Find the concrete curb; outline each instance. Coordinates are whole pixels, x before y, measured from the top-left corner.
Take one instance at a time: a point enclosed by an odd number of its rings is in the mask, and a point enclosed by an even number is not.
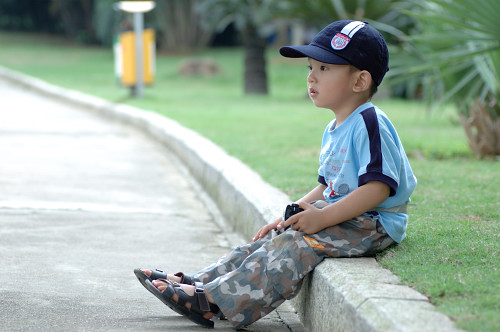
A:
[[[281,213],[283,207],[291,201],[285,194],[263,181],[261,177],[238,160],[230,156],[219,147],[195,132],[184,127],[178,123],[157,114],[126,105],[116,104],[72,90],[61,88],[29,76],[0,67],[0,77],[14,83],[68,103],[72,103],[101,115],[133,126],[148,134],[172,151],[213,201],[226,221],[227,227],[249,239],[255,234],[258,229]],[[399,279],[381,266],[372,258],[361,258],[357,259],[326,259],[304,280],[302,292],[292,301],[306,329],[319,331],[459,331],[447,316],[436,312],[425,296],[406,286],[400,284]]]

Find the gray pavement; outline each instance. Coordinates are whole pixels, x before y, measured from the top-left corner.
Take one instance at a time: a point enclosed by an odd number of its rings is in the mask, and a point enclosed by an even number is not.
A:
[[[199,331],[204,329],[177,315],[148,293],[138,282],[132,272],[135,267],[162,267],[171,272],[192,272],[210,263],[229,250],[232,244],[241,240],[235,234],[223,230],[219,216],[205,200],[199,186],[193,182],[174,156],[165,147],[128,126],[99,117],[83,108],[40,95],[4,80],[0,80],[0,267],[0,330],[5,331],[125,331],[148,330],[175,331]],[[303,328],[287,304],[279,310],[249,327],[249,331],[299,331]],[[216,329],[223,331],[233,330],[227,321],[215,321]]]

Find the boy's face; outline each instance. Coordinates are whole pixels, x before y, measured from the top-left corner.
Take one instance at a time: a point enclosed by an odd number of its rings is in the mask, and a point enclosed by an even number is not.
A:
[[[352,106],[350,102],[353,92],[352,87],[355,82],[355,71],[351,65],[339,65],[323,63],[308,57],[309,67],[309,74],[307,78],[308,94],[315,106],[322,108],[327,108],[336,111],[341,111]]]

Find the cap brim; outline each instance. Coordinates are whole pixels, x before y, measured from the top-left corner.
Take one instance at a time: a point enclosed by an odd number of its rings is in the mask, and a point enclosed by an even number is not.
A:
[[[310,44],[309,45],[291,46],[287,46],[281,47],[279,51],[282,56],[292,58],[297,58],[308,57],[320,62],[334,64],[350,64],[347,60],[337,55],[318,46]]]

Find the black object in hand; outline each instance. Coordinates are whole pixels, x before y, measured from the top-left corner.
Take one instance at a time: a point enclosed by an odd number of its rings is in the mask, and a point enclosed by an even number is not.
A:
[[[293,215],[303,211],[303,209],[297,204],[293,203],[286,206],[283,216],[283,221],[285,221],[290,217]]]

